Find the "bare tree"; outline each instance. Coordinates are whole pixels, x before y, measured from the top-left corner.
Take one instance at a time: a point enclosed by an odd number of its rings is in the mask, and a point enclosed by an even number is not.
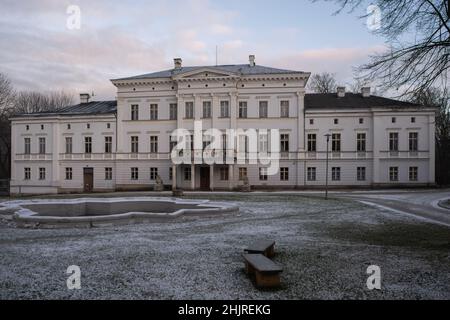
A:
[[[13,112],[15,93],[10,81],[5,75],[0,73],[0,179],[4,179],[9,178],[10,174],[10,154],[11,150],[10,127],[9,117]]]
[[[383,90],[394,89],[398,90],[398,96],[406,96],[412,93],[417,94],[434,86],[442,86],[446,88],[448,84],[448,76],[450,48],[449,1],[441,0],[375,0],[374,4],[380,9],[381,19],[379,27],[373,32],[385,37],[390,47],[386,52],[371,56],[368,63],[359,67],[358,70],[363,78],[377,81]],[[360,0],[324,0],[333,1],[341,5],[337,13],[345,9],[351,12],[367,2]],[[367,14],[362,18],[368,18]]]
[[[308,88],[312,91],[316,93],[331,93],[336,91],[337,86],[335,76],[334,74],[333,74],[325,72],[319,74],[315,74],[311,77],[309,81]]]
[[[73,104],[74,99],[73,96],[62,91],[58,92],[52,92],[44,93],[29,91],[18,92],[15,102],[14,109],[16,113],[22,113],[49,112],[54,111],[66,106]]]

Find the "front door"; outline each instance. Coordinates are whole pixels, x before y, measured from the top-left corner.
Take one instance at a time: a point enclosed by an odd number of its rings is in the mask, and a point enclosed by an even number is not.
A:
[[[93,189],[93,168],[83,168],[83,183],[84,187],[83,188],[84,192],[91,192]]]
[[[210,186],[210,168],[208,167],[201,167],[200,170],[200,189],[205,190],[209,190]]]

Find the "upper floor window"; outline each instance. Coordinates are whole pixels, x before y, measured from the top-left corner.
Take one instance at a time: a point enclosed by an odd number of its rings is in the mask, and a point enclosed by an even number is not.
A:
[[[150,152],[153,153],[158,153],[158,136],[150,136]]]
[[[332,136],[332,151],[335,152],[340,152],[341,150],[341,134],[337,133],[333,133]]]
[[[109,123],[107,123],[107,129],[110,129],[111,128],[111,124]]]
[[[194,117],[194,106],[193,102],[186,102],[185,105],[185,118],[188,119],[193,119]]]
[[[281,101],[280,104],[280,117],[284,118],[285,117],[289,117],[289,101],[285,100],[287,101]]]
[[[268,116],[268,101],[259,101],[259,117],[262,118],[267,118]]]
[[[359,124],[363,124],[364,123],[364,119],[363,118],[359,118]]]
[[[391,120],[392,123],[396,123],[396,117],[392,117]]]
[[[211,101],[203,101],[203,118],[211,118]]]
[[[90,130],[90,124],[88,122],[86,126],[88,130],[89,128]]]
[[[418,133],[416,132],[409,132],[409,151],[417,151],[418,149]]]
[[[169,119],[172,120],[176,120],[177,118],[177,104],[175,103],[171,103],[169,106]]]
[[[241,118],[247,118],[247,101],[240,101],[239,104],[239,108],[238,117]]]
[[[30,154],[31,152],[31,139],[29,138],[24,138],[24,153],[26,154]]]
[[[398,151],[398,132],[390,132],[389,135],[389,151]]]
[[[46,152],[46,139],[44,137],[40,137],[39,140],[39,153],[41,154],[45,154]]]
[[[67,129],[70,130],[71,128],[71,124],[67,124]]]
[[[220,104],[220,115],[222,118],[226,118],[230,117],[229,110],[229,101],[221,101]]]
[[[158,105],[156,104],[150,104],[150,120],[157,120],[158,118]]]
[[[30,125],[26,125],[26,130],[28,131],[30,127],[28,126]]]
[[[357,133],[357,150],[358,152],[362,152],[366,151],[366,134],[364,133]]]
[[[92,137],[85,137],[85,153],[88,154],[92,153]]]
[[[41,130],[44,130],[44,125],[41,125]]]
[[[268,134],[266,133],[259,133],[259,152],[264,153],[268,152]]]
[[[410,121],[412,122],[410,123],[415,123],[416,122],[416,118],[415,117],[411,117]]]
[[[315,152],[317,150],[316,147],[316,134],[308,134],[307,137],[307,150],[310,152]]]
[[[134,153],[138,153],[139,151],[139,137],[137,136],[131,136],[131,152]]]
[[[312,125],[314,124],[314,119],[309,119],[309,124]]]
[[[72,152],[72,137],[66,137],[65,140],[65,148],[66,154],[71,154]]]
[[[337,125],[339,123],[339,119],[335,118],[334,120],[334,124]]]
[[[105,151],[103,152],[108,153],[112,153],[112,137],[110,136],[105,136]]]
[[[137,105],[131,105],[131,120],[139,120],[139,106]]]
[[[289,152],[289,134],[280,134],[280,144],[281,152]]]

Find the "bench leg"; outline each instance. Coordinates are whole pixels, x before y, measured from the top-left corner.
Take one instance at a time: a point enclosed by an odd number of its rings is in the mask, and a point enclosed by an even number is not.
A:
[[[280,278],[279,273],[263,273],[256,271],[256,285],[259,287],[269,288],[272,287],[276,287],[280,286]]]
[[[255,270],[252,265],[250,265],[246,260],[245,263],[245,271],[247,275],[250,275],[255,273]]]

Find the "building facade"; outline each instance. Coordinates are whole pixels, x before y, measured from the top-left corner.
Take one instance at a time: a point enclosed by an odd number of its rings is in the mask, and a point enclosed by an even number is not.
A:
[[[152,190],[160,180],[167,189],[235,190],[248,183],[252,188],[311,188],[324,186],[326,181],[326,159],[328,154],[328,185],[338,187],[367,187],[405,185],[433,185],[435,181],[434,164],[435,109],[371,95],[370,88],[363,88],[360,94],[348,93],[341,87],[333,94],[306,94],[305,89],[310,73],[272,68],[256,65],[253,56],[249,56],[249,64],[212,66],[183,67],[181,59],[175,59],[173,69],[133,77],[110,80],[117,88],[117,101],[90,102],[87,94],[80,95],[80,104],[61,109],[57,112],[21,115],[12,118],[12,165],[11,194],[127,190]],[[175,164],[171,152],[178,141],[171,135],[175,129],[183,128],[191,133],[199,123],[203,132],[213,128],[225,134],[231,129],[257,130],[256,140],[238,136],[231,143],[224,137],[218,152],[230,162],[213,164],[205,162]],[[252,152],[270,152],[277,143],[280,148],[278,170],[268,175],[267,164],[236,159],[237,152],[251,157]],[[199,146],[192,143],[192,156],[201,155],[211,142],[205,137]],[[266,131],[277,130],[276,144]]]

